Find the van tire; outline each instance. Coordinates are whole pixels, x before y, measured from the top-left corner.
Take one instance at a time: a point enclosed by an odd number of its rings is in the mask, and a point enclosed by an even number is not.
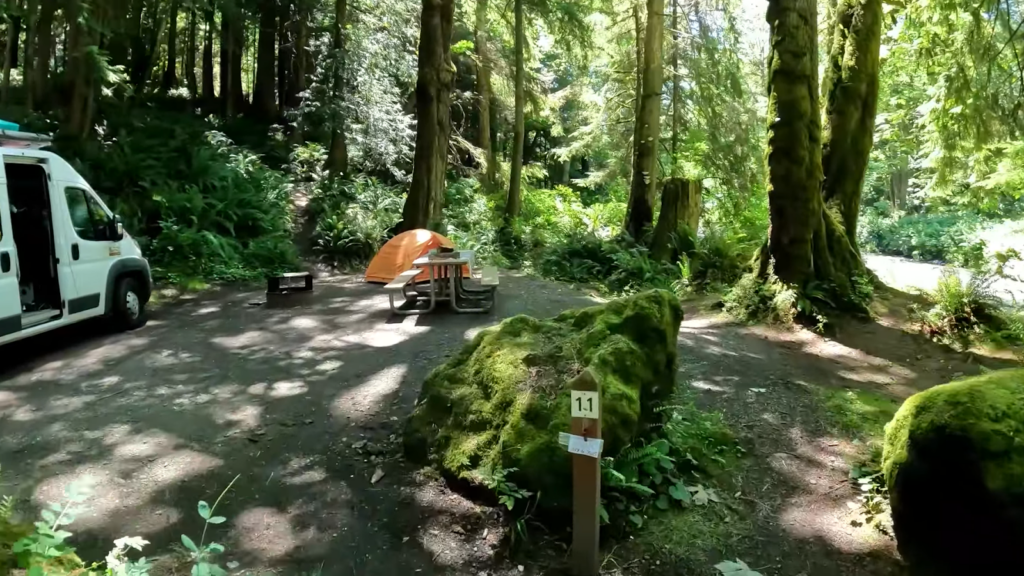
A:
[[[123,277],[117,281],[113,304],[113,321],[118,329],[129,331],[143,327],[148,322],[145,305],[139,283],[134,277]]]

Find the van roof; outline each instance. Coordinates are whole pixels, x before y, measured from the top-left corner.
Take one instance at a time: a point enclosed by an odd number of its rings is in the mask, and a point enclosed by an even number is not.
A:
[[[48,135],[10,130],[0,130],[0,148],[5,149],[28,150],[38,150],[52,143],[52,138]]]

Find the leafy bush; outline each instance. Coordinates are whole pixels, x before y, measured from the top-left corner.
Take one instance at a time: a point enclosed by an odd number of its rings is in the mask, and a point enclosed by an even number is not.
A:
[[[40,511],[40,519],[30,526],[11,524],[10,498],[3,497],[0,508],[0,569],[11,569],[15,567],[6,565],[7,559],[13,559],[27,576],[77,575],[88,576],[147,576],[153,566],[145,557],[133,561],[128,555],[130,550],[141,551],[149,542],[140,537],[124,537],[116,540],[113,548],[102,562],[85,563],[67,541],[73,534],[65,529],[75,521],[76,516],[88,510],[86,503],[91,495],[92,479],[86,478],[69,485],[65,490],[65,499],[61,502],[52,502]],[[198,544],[185,534],[181,534],[181,541],[187,551],[194,576],[226,576],[227,572],[215,559],[226,551],[223,545],[205,540],[209,526],[223,524],[228,519],[215,515],[216,507],[238,479],[236,476],[211,506],[203,500],[198,503],[197,510],[204,523],[203,532]]]
[[[888,203],[880,202],[865,210],[859,229],[859,240],[864,251],[900,256],[925,261],[939,261],[967,267],[976,267],[984,262],[986,243],[975,236],[982,221],[979,217],[969,214],[920,214],[908,215],[890,211]]]
[[[978,274],[973,275],[965,281],[955,270],[944,270],[936,288],[924,294],[932,304],[932,308],[918,315],[924,333],[930,337],[966,348],[985,334],[988,325],[994,322],[1001,304],[991,290],[992,279]]]
[[[690,283],[707,291],[714,291],[734,283],[749,269],[751,255],[755,248],[742,233],[735,234],[728,230],[705,227],[703,235],[697,236],[695,249],[690,256]]]
[[[629,525],[640,528],[651,506],[658,510],[668,510],[673,507],[703,506],[722,501],[716,490],[708,485],[708,481],[724,469],[743,452],[719,413],[701,411],[687,395],[679,395],[675,404],[659,409],[665,416],[664,422],[654,427],[647,443],[625,449],[616,457],[607,457],[602,460],[603,499],[601,512],[603,522],[625,527]]]
[[[154,276],[174,281],[192,276],[216,280],[254,279],[293,265],[297,256],[291,240],[290,185],[282,174],[270,169],[255,154],[236,145],[222,133],[211,130],[211,125],[188,115],[145,111],[119,116],[112,114],[99,140],[76,144],[58,143],[58,149],[96,189],[124,220],[128,230],[138,238],[154,268]]]
[[[784,284],[770,272],[767,279],[763,279],[752,273],[742,277],[724,296],[725,311],[743,320],[752,321],[765,321],[772,323],[789,324],[793,322],[799,312],[798,307],[799,296],[795,290]]]
[[[353,266],[366,264],[379,250],[389,238],[394,227],[401,219],[403,204],[402,193],[396,188],[385,185],[373,178],[361,176],[350,181],[324,180],[314,193],[310,207],[318,222],[313,237],[317,251],[338,263]]]

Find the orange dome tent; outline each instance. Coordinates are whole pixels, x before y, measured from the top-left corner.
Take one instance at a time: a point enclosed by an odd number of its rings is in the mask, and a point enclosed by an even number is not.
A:
[[[412,268],[414,260],[425,255],[431,250],[439,247],[454,248],[454,243],[444,236],[438,233],[423,229],[417,229],[404,232],[396,236],[387,242],[373,259],[366,270],[365,277],[366,282],[386,283],[390,282],[401,273]],[[429,281],[429,274],[425,271],[416,277],[415,282],[424,282]],[[468,276],[468,270],[464,270],[464,274]]]

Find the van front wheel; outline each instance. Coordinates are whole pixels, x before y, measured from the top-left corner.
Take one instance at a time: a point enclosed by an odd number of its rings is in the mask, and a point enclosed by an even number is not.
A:
[[[140,328],[146,324],[147,319],[146,315],[145,304],[140,295],[139,284],[134,278],[127,277],[119,280],[116,291],[113,310],[114,320],[120,329],[127,330],[134,330]]]

